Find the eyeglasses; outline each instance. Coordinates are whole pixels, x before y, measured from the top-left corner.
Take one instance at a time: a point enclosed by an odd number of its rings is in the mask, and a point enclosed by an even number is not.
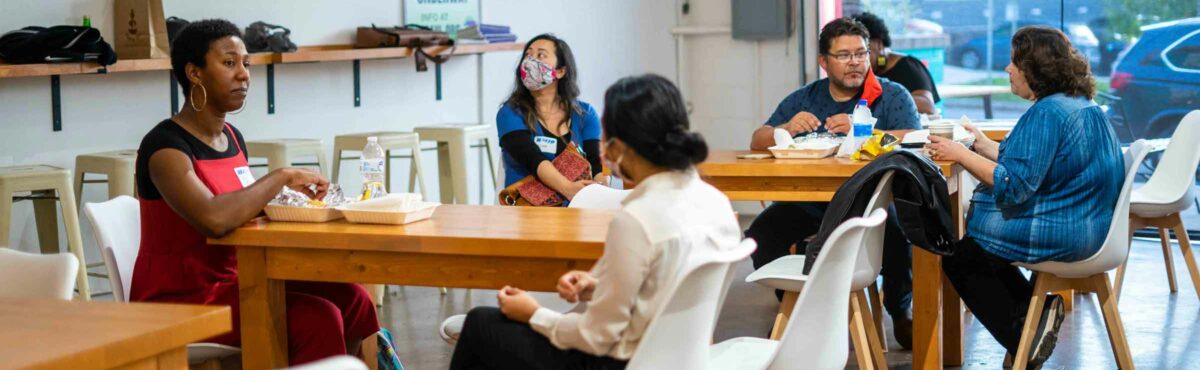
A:
[[[852,58],[859,61],[866,61],[870,55],[870,51],[862,51],[860,52],[852,53],[830,54],[825,54],[829,57],[840,63],[845,63],[849,62]]]

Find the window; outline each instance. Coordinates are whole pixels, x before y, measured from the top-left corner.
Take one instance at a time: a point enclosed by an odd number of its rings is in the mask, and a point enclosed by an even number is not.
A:
[[[1171,46],[1164,54],[1165,59],[1170,67],[1175,70],[1195,72],[1200,73],[1200,30],[1193,32],[1182,38]]]

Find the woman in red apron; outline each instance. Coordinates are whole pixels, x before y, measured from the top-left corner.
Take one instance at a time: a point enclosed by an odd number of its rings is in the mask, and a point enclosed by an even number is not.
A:
[[[323,195],[329,182],[314,172],[296,169],[278,169],[257,180],[250,174],[243,139],[239,131],[224,121],[226,113],[243,107],[249,82],[248,56],[238,28],[225,20],[208,20],[192,23],[179,34],[172,46],[173,73],[188,94],[182,111],[157,125],[143,139],[138,152],[136,173],[141,212],[141,244],[132,279],[130,300],[139,301],[224,305],[232,306],[233,332],[205,341],[240,346],[239,301],[236,248],[206,244],[206,237],[220,237],[256,216],[284,185],[315,197]],[[355,284],[306,282],[287,282],[286,289],[288,340],[291,364],[300,364],[340,354],[356,353],[361,341],[379,331],[374,305],[363,288]]]

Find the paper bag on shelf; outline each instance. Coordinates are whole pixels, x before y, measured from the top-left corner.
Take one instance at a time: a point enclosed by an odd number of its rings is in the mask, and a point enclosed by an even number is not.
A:
[[[170,58],[168,36],[162,3],[162,0],[114,0],[114,21],[113,26],[114,34],[113,41],[118,57],[123,60],[138,59]]]

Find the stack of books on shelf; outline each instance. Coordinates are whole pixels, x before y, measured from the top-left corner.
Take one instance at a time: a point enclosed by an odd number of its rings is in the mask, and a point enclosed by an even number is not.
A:
[[[509,26],[501,25],[480,24],[473,21],[468,21],[463,28],[458,29],[456,37],[458,43],[507,43],[516,42],[517,36],[512,34]]]

